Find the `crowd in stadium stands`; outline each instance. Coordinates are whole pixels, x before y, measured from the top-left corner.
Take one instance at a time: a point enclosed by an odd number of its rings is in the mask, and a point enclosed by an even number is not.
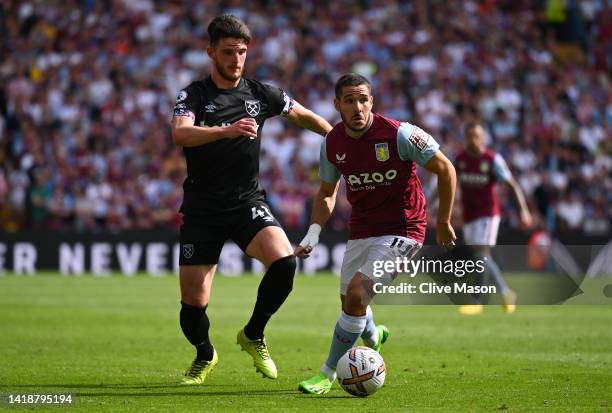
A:
[[[247,75],[278,85],[300,102],[334,123],[339,120],[333,105],[333,84],[340,74],[355,71],[373,80],[376,112],[418,124],[431,133],[451,157],[462,144],[462,126],[467,120],[480,119],[486,127],[490,144],[504,156],[524,191],[540,224],[552,231],[579,230],[592,234],[611,233],[612,206],[612,3],[608,0],[528,0],[300,1],[210,1],[94,0],[54,2],[8,0],[0,4],[0,229],[13,231],[25,228],[94,230],[114,229],[176,228],[180,223],[179,209],[185,172],[181,149],[172,144],[169,131],[170,114],[177,92],[191,81],[209,74],[206,27],[213,16],[226,11],[246,20],[254,35],[247,62]],[[320,136],[296,128],[280,117],[267,121],[262,140],[261,181],[278,218],[290,230],[307,225],[309,200],[318,187],[317,176]],[[341,195],[330,226],[345,229],[350,207]],[[509,192],[502,188],[503,208],[510,228],[520,224]],[[427,194],[436,185],[425,172],[421,175]]]

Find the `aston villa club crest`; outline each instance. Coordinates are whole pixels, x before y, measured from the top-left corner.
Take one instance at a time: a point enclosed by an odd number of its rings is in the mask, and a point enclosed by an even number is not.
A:
[[[481,172],[486,173],[489,171],[489,166],[488,162],[484,161],[482,163],[481,161],[480,168]]]
[[[194,253],[194,245],[192,244],[184,244],[183,247],[183,256],[188,259],[192,257]]]
[[[390,156],[389,153],[388,143],[379,143],[375,144],[375,149],[376,159],[379,161],[383,162],[388,160]]]
[[[252,117],[253,117],[257,116],[260,112],[260,101],[258,100],[245,100],[245,108],[247,113]]]

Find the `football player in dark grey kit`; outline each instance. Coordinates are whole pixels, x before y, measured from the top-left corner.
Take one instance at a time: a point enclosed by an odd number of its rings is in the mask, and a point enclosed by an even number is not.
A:
[[[296,261],[290,242],[265,202],[265,194],[258,182],[260,141],[263,124],[267,118],[280,115],[303,127],[325,136],[332,128],[328,122],[289,97],[283,90],[242,76],[251,35],[247,26],[233,15],[222,15],[215,18],[208,27],[210,44],[207,51],[213,65],[210,77],[194,82],[179,92],[172,119],[172,135],[174,143],[183,147],[187,163],[188,175],[184,183],[183,221],[180,232],[180,277],[181,300],[180,325],[187,339],[196,347],[197,355],[182,381],[186,384],[201,384],[218,362],[218,355],[210,341],[208,333],[210,323],[206,313],[212,284],[221,250],[225,240],[232,239],[248,255],[261,261],[268,268],[259,286],[255,307],[249,322],[238,332],[237,343],[253,357],[254,365],[264,376],[273,379],[277,377],[276,367],[269,354],[264,337],[264,329],[271,316],[277,311],[292,290]]]

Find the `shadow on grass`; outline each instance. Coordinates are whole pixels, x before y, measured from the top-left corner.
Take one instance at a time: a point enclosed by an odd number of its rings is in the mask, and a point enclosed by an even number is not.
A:
[[[177,383],[149,383],[140,385],[136,384],[120,383],[121,384],[105,383],[95,383],[85,384],[81,383],[79,384],[35,384],[13,385],[0,385],[0,389],[9,388],[46,388],[69,389],[94,389],[98,388],[119,389],[138,389],[161,388],[182,388],[187,389],[198,388],[196,387],[188,386]],[[218,384],[207,384],[206,387],[221,387],[228,386],[230,385]]]
[[[160,382],[140,385],[127,383],[84,383],[70,384],[66,383],[60,384],[23,384],[19,385],[1,384],[0,391],[20,389],[52,389],[58,392],[67,391],[81,397],[148,397],[171,396],[238,396],[292,395],[304,399],[317,399],[321,400],[330,399],[360,399],[345,393],[321,396],[307,395],[293,389],[245,390],[236,390],[236,384],[208,384],[204,386],[188,386],[176,383]],[[223,390],[224,387],[229,387],[233,389]],[[161,391],[168,388],[167,392]],[[175,391],[180,389],[184,391]]]
[[[75,393],[75,396],[82,397],[153,397],[176,396],[194,396],[198,397],[219,396],[232,396],[230,397],[241,396],[246,397],[251,396],[255,396],[259,397],[268,395],[269,396],[276,396],[280,394],[284,394],[288,395],[297,393],[295,391],[283,390],[273,390],[251,391],[213,391],[191,392],[147,392],[137,393],[129,392],[123,393],[101,392],[79,392]]]
[[[314,397],[311,395],[305,395],[304,399],[305,398],[312,399],[317,399],[321,400],[328,399],[349,399],[362,400],[366,398],[359,397],[355,397],[348,394],[344,395],[329,395]]]
[[[53,384],[31,385],[0,385],[0,389],[53,389],[58,391],[67,390],[77,390],[72,392],[75,396],[82,397],[147,397],[180,396],[199,396],[203,397],[210,396],[259,396],[285,394],[289,395],[293,394],[298,395],[298,391],[285,389],[255,390],[230,390],[224,391],[220,388],[227,387],[231,387],[235,389],[236,385],[224,384],[218,385],[212,384],[204,386],[187,386],[179,384],[157,383],[143,385],[121,384]],[[170,391],[166,392],[160,391],[162,389],[175,390],[182,389],[185,391]],[[135,392],[132,390],[143,390],[140,392]],[[152,389],[157,389],[157,391],[151,392]],[[78,389],[86,390],[80,392]],[[111,390],[117,390],[115,393]],[[121,390],[129,390],[124,392]]]

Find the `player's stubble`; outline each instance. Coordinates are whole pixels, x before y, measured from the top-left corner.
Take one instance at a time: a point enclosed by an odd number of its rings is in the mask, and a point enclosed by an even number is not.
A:
[[[371,125],[373,121],[373,116],[371,110],[368,114],[368,118],[365,124],[362,128],[356,128],[352,127],[350,122],[340,111],[340,115],[343,122],[346,128],[350,130],[352,132],[358,134],[363,132],[367,130]]]
[[[241,78],[243,73],[243,67],[235,66],[230,66],[229,68],[230,70],[239,69],[237,74],[231,73],[219,62],[215,60],[214,64],[216,69],[220,76],[229,81],[235,81]]]

